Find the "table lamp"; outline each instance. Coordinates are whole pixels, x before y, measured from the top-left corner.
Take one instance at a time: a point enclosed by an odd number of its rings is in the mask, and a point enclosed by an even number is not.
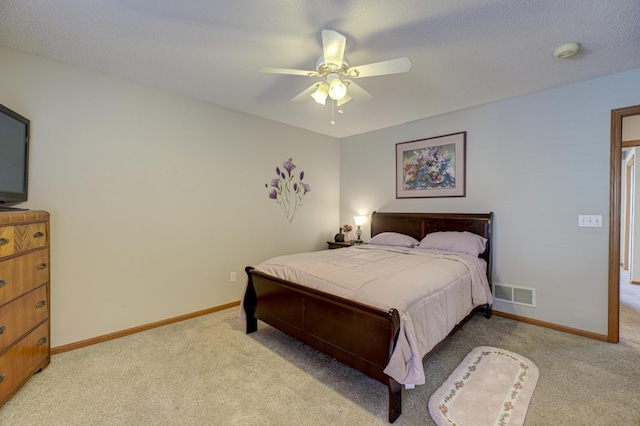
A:
[[[357,216],[355,217],[354,218],[354,222],[357,227],[356,233],[357,237],[356,243],[362,243],[361,234],[362,234],[361,225],[363,225],[366,221],[366,217],[364,216]]]

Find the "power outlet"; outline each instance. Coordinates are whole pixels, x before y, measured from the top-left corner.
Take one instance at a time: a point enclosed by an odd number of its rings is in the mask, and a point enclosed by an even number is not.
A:
[[[236,282],[236,272],[230,272],[229,281],[232,282]]]

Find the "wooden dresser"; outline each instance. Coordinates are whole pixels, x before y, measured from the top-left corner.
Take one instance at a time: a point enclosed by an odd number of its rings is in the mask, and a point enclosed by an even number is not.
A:
[[[0,407],[24,385],[34,373],[40,371],[50,363],[50,343],[49,302],[50,298],[49,279],[49,213],[44,211],[0,211]]]

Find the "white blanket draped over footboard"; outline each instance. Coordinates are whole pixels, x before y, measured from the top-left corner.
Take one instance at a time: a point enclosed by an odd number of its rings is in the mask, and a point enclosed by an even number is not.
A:
[[[382,309],[387,310],[394,308],[399,311],[401,323],[400,334],[396,347],[384,372],[401,384],[425,384],[425,379],[422,358],[477,306],[493,302],[486,275],[486,263],[481,259],[466,255],[411,248],[367,245],[358,245],[354,247],[281,256],[270,259],[256,266],[255,270],[286,280]]]

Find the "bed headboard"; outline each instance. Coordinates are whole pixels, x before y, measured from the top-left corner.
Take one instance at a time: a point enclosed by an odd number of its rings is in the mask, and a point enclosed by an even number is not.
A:
[[[396,232],[411,236],[420,241],[425,236],[430,233],[440,231],[468,231],[482,236],[488,240],[485,252],[480,255],[487,263],[487,275],[491,284],[491,232],[493,217],[493,212],[476,214],[462,213],[405,213],[373,212],[371,216],[371,236],[384,232]]]

